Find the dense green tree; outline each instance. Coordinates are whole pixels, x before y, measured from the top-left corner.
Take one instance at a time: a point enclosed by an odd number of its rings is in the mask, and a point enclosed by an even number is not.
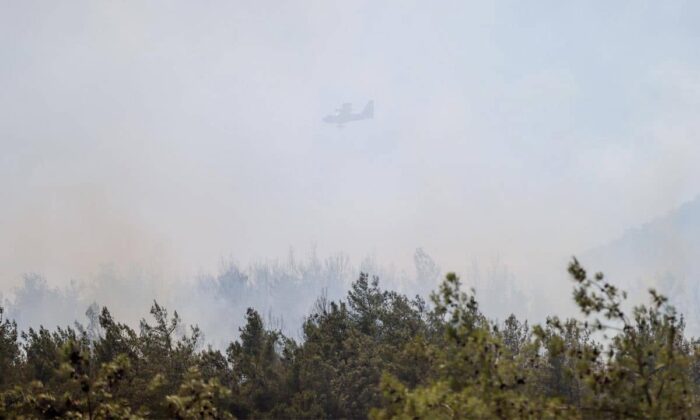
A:
[[[265,329],[262,319],[254,309],[248,309],[246,316],[246,325],[240,329],[240,340],[233,343],[227,349],[228,360],[231,365],[234,380],[237,386],[238,391],[246,402],[239,414],[241,416],[255,416],[272,410],[281,397],[282,375],[282,364],[279,352],[279,346],[282,335],[278,332]]]
[[[19,379],[21,358],[21,349],[18,340],[18,332],[16,323],[5,318],[4,315],[4,308],[0,307],[0,390],[4,389]]]
[[[444,318],[446,340],[443,347],[434,349],[437,365],[438,376],[428,384],[411,389],[391,375],[386,375],[381,382],[387,404],[384,408],[372,411],[375,418],[453,418],[457,417],[476,418],[561,418],[569,415],[570,409],[557,400],[526,393],[526,385],[532,378],[531,372],[523,367],[490,322],[480,313],[474,295],[463,292],[458,277],[451,272],[433,297],[436,313]],[[511,324],[510,336],[515,333]],[[516,344],[511,340],[511,347]]]

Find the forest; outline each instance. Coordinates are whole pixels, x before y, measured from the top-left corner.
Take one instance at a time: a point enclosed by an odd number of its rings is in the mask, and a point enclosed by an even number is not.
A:
[[[344,298],[336,301],[321,295],[304,321],[302,338],[291,338],[267,324],[255,308],[248,309],[238,335],[223,351],[207,346],[198,327],[184,325],[178,313],[153,302],[149,316],[141,320],[137,330],[113,318],[108,308],[89,308],[87,325],[20,330],[0,307],[0,418],[166,418],[189,419],[267,418],[361,419],[418,418],[553,418],[694,418],[700,415],[700,342],[684,335],[684,319],[660,292],[649,290],[649,303],[632,307],[626,303],[626,294],[599,273],[591,274],[574,258],[568,268],[580,317],[563,319],[551,315],[543,325],[533,325],[512,315],[503,322],[494,321],[481,312],[474,290],[466,290],[455,273],[448,273],[428,299],[408,296],[380,288],[379,279],[361,273]]]
[[[189,1],[0,0],[0,420],[9,419],[663,419],[700,419],[700,0],[608,1],[443,0]]]

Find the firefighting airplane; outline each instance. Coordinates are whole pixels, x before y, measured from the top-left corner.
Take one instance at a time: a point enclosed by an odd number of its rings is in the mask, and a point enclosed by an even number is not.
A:
[[[343,103],[340,108],[337,109],[334,114],[329,115],[323,118],[323,121],[330,124],[336,124],[338,127],[342,127],[344,123],[369,119],[372,119],[374,115],[374,103],[371,99],[360,113],[352,113],[352,103]]]

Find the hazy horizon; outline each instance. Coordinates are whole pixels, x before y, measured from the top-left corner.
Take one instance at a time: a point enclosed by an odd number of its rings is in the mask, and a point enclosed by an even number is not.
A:
[[[7,297],[27,273],[39,273],[52,285],[66,287],[71,280],[90,281],[106,266],[142,272],[162,288],[217,271],[222,260],[232,259],[244,264],[285,258],[291,247],[304,254],[315,248],[322,257],[344,253],[357,266],[367,255],[398,271],[410,271],[415,250],[423,247],[444,271],[464,272],[472,261],[502,260],[524,287],[551,286],[569,257],[610,242],[629,229],[664,215],[700,194],[699,142],[700,70],[698,3],[688,1],[650,2],[462,2],[370,2],[348,2],[207,2],[2,2],[0,8],[0,290]],[[375,119],[335,127],[320,120],[346,101],[359,110],[369,98],[375,100]]]

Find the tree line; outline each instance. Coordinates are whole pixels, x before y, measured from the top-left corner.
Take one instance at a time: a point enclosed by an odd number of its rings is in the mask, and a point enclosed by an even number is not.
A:
[[[42,328],[22,331],[0,311],[0,418],[176,418],[180,419],[271,418],[387,419],[392,418],[572,418],[696,418],[700,413],[700,342],[684,335],[684,322],[664,296],[650,289],[650,303],[626,310],[625,294],[599,273],[590,275],[574,258],[568,269],[573,281],[573,298],[582,314],[577,318],[549,317],[544,324],[532,326],[512,315],[503,322],[490,321],[480,310],[474,291],[465,290],[456,274],[448,274],[428,301],[379,288],[379,280],[362,273],[342,300],[329,300],[321,296],[303,323],[301,339],[296,340],[265,324],[257,310],[249,308],[238,336],[224,351],[205,346],[199,328],[184,326],[179,316],[154,302],[149,315],[136,329],[113,318],[107,308],[90,307],[88,324],[49,330]]]

